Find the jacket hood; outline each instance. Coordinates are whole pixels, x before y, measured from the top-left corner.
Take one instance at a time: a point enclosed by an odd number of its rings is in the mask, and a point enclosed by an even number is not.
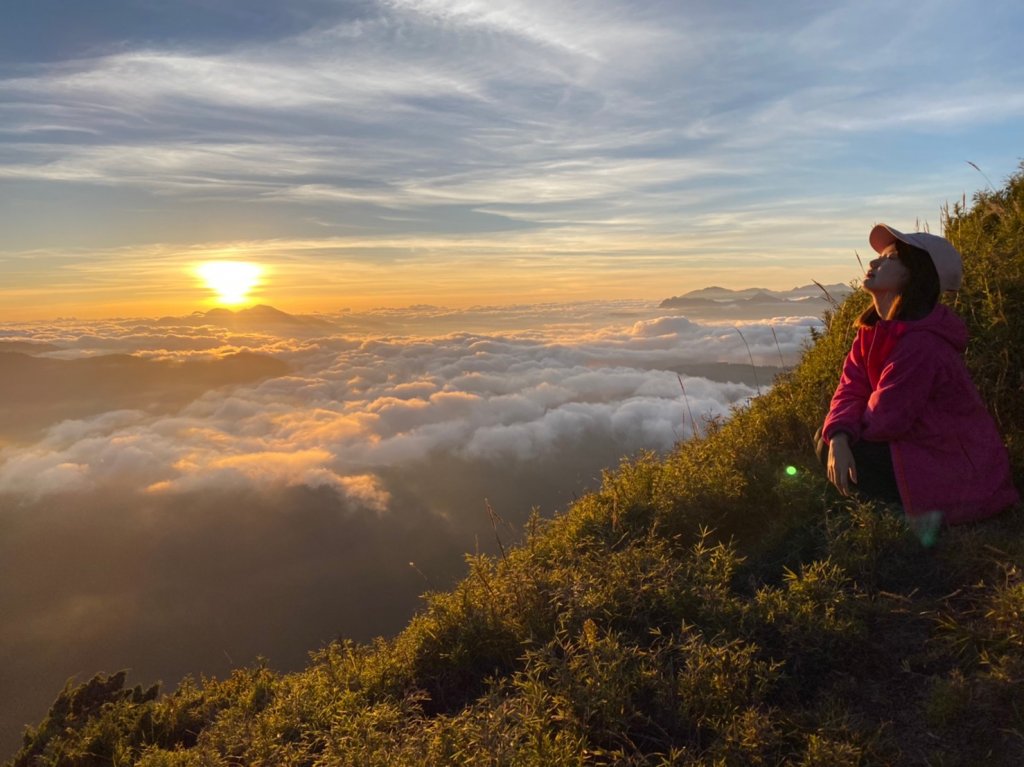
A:
[[[967,327],[958,315],[945,305],[939,303],[928,316],[916,321],[896,321],[892,324],[900,325],[900,335],[923,332],[930,333],[942,339],[961,354],[966,350],[968,335]]]

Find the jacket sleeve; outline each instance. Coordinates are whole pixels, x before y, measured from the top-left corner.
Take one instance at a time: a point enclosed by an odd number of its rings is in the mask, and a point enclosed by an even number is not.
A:
[[[905,436],[915,424],[928,404],[940,369],[941,355],[922,338],[905,338],[896,348],[881,374],[876,389],[869,397],[863,420],[862,438],[877,441],[892,441]]]
[[[871,389],[864,360],[861,351],[861,334],[858,333],[844,362],[839,384],[832,398],[829,411],[822,429],[822,437],[827,443],[838,432],[848,432],[852,441],[860,440],[862,420],[871,394]]]

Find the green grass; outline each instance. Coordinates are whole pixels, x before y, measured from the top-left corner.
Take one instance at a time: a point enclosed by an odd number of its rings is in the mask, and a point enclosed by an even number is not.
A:
[[[812,437],[826,409],[865,297],[857,293],[832,311],[794,369],[727,422],[707,424],[706,434],[665,456],[641,453],[606,474],[601,486],[554,519],[531,519],[523,541],[496,557],[470,557],[467,575],[452,591],[428,595],[423,609],[396,638],[368,644],[337,642],[314,652],[305,671],[282,675],[262,666],[238,670],[227,679],[186,680],[170,693],[126,688],[123,673],[63,690],[46,719],[30,731],[11,765],[551,765],[1018,765],[1024,763],[1024,520],[1018,508],[984,523],[944,530],[934,548],[924,550],[894,512],[841,498],[828,487],[813,459]],[[1009,444],[1019,486],[1024,456],[1024,170],[1001,189],[947,209],[944,230],[965,255],[965,281],[955,305],[973,333],[967,361]]]

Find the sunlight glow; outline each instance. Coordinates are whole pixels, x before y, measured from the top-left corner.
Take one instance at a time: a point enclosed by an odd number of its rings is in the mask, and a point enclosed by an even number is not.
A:
[[[252,289],[258,285],[263,271],[261,267],[255,264],[246,262],[220,261],[210,261],[202,264],[196,268],[196,272],[210,289],[216,292],[220,303],[230,305],[236,305],[242,303]]]

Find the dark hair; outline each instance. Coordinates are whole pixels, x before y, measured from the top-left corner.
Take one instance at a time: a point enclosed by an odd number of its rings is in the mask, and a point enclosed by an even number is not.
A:
[[[893,304],[890,314],[884,319],[907,320],[917,320],[927,316],[934,308],[938,301],[940,293],[939,277],[933,262],[927,251],[896,239],[897,256],[899,260],[909,272],[907,283]],[[855,327],[873,326],[880,318],[873,303],[855,320]]]

